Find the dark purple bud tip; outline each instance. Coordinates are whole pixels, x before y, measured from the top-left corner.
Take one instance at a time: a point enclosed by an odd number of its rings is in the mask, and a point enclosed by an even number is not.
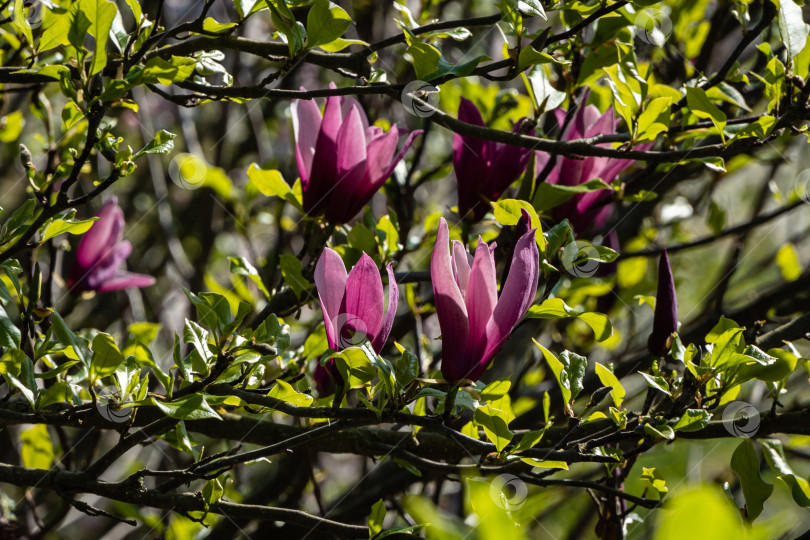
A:
[[[677,307],[677,299],[673,277],[666,250],[664,250],[659,261],[657,297],[652,332],[648,340],[648,349],[651,354],[661,356],[665,355],[671,344],[672,334],[677,331],[678,318]]]

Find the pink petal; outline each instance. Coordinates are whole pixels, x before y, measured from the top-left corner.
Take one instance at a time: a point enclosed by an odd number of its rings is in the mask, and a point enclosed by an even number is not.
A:
[[[156,281],[154,277],[148,275],[125,272],[122,271],[117,273],[97,288],[97,292],[107,292],[129,288],[142,288],[154,285]]]
[[[367,150],[367,168],[369,181],[373,184],[384,183],[390,174],[385,174],[389,169],[397,147],[399,131],[395,124],[388,132],[375,136],[369,144]]]
[[[291,107],[292,119],[296,149],[296,158],[302,185],[307,185],[310,177],[315,150],[322,119],[320,111],[314,100],[293,100]]]
[[[434,301],[442,334],[442,371],[445,377],[451,380],[460,380],[468,370],[468,360],[466,350],[469,328],[465,304],[457,283],[453,276],[449,244],[449,230],[445,220],[441,217],[431,260],[431,276],[434,295]]]
[[[344,296],[335,330],[339,341],[343,339],[349,339],[352,344],[358,344],[364,337],[373,342],[381,327],[384,309],[383,287],[378,268],[371,258],[363,252],[360,259],[349,274],[346,284],[346,292]]]
[[[484,369],[505,342],[516,325],[528,310],[532,303],[537,290],[539,273],[539,253],[535,238],[535,230],[533,229],[518,239],[515,247],[509,273],[494,311],[486,329],[486,347],[482,356],[480,370]]]
[[[471,268],[473,259],[465,248],[462,242],[455,240],[452,243],[452,256],[453,274],[458,284],[462,297],[466,299],[467,294]]]
[[[412,145],[416,137],[422,134],[424,130],[415,130],[409,134],[399,151],[390,162],[388,166],[376,180],[375,184],[382,185],[386,179],[390,177],[398,163],[403,159],[406,152]]]
[[[356,108],[352,108],[341,126],[337,136],[337,160],[338,182],[342,184],[347,181],[351,186],[356,179],[362,178],[365,172],[366,150],[364,131],[360,117],[360,111]],[[337,189],[345,189],[345,185],[340,185]]]
[[[386,342],[392,328],[396,314],[398,304],[399,294],[392,263],[387,264],[388,284],[388,303],[384,320],[382,326],[372,342],[372,346],[377,353],[380,353]]]
[[[498,301],[497,284],[494,257],[487,244],[479,237],[474,260],[470,274],[468,292],[466,296],[466,304],[469,321],[471,347],[475,348],[484,338],[487,324]]]
[[[479,190],[483,175],[487,174],[488,165],[487,154],[487,142],[481,139],[454,134],[453,141],[453,166],[458,188],[458,199],[459,213],[463,216],[482,203],[479,196]],[[458,119],[469,124],[484,126],[484,122],[478,110],[472,102],[462,97],[458,112]]]
[[[94,265],[87,270],[86,278],[87,286],[92,289],[96,289],[102,285],[116,274],[118,269],[126,260],[131,253],[132,247],[129,241],[122,241],[114,247],[101,255]]]
[[[112,196],[101,208],[96,215],[97,219],[82,237],[76,252],[76,262],[83,267],[88,268],[94,265],[101,256],[112,248],[121,240],[125,223],[123,213],[117,202],[117,198]]]
[[[342,116],[345,120],[352,109],[356,109],[360,114],[360,118],[364,131],[370,127],[367,117],[359,101],[355,98],[351,96],[345,96],[341,105],[341,110]]]
[[[323,313],[326,332],[330,348],[336,349],[337,341],[334,323],[338,316],[346,289],[347,273],[341,257],[334,251],[327,247],[323,251],[316,265],[314,278],[319,296],[321,308]]]

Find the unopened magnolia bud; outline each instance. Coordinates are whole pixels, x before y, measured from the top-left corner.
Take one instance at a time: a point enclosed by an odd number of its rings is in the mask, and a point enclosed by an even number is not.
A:
[[[27,172],[30,171],[35,171],[35,166],[33,162],[33,157],[31,153],[28,148],[24,144],[20,144],[20,162]]]

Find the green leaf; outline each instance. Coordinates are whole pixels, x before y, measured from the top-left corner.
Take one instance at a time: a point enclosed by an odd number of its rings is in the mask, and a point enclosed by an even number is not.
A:
[[[401,353],[401,355],[394,365],[396,381],[399,388],[403,388],[412,382],[419,374],[420,369],[418,357],[414,354],[407,350],[397,343],[394,344]]]
[[[547,17],[540,0],[519,0],[517,3],[517,9],[521,12],[527,15],[536,16],[540,17],[546,21]]]
[[[643,428],[645,434],[651,436],[655,440],[665,440],[670,441],[674,440],[675,436],[674,430],[664,422],[655,425],[649,424],[644,424]]]
[[[341,37],[352,23],[351,18],[346,11],[339,6],[328,0],[315,0],[307,16],[307,22],[306,26],[307,36],[307,47],[312,48],[323,44],[327,44]]]
[[[95,38],[95,47],[89,73],[90,77],[103,70],[107,63],[107,43],[113,21],[118,11],[115,3],[108,0],[81,0],[71,6],[70,13],[72,17],[72,23],[69,36],[72,45],[78,49],[82,48],[85,37],[88,33]]]
[[[763,454],[771,469],[778,474],[778,478],[787,485],[796,504],[802,507],[810,507],[810,485],[806,479],[797,476],[787,462],[784,453],[781,441],[774,439],[764,439],[760,441],[763,450]]]
[[[132,156],[133,160],[145,154],[167,154],[173,150],[174,146],[173,140],[175,139],[176,135],[165,130],[160,130],[155,135],[152,141],[151,141],[141,150]]]
[[[610,393],[615,406],[620,408],[626,393],[626,391],[611,369],[600,363],[595,363],[595,372],[603,385],[611,387],[612,389]]]
[[[530,227],[536,229],[535,237],[540,251],[541,261],[546,255],[546,244],[541,221],[535,209],[529,202],[515,199],[504,199],[492,202],[494,216],[500,225],[509,226],[513,226],[517,225],[522,215],[522,210],[526,210],[529,214],[531,219]]]
[[[712,415],[707,411],[699,409],[688,409],[680,418],[672,428],[676,431],[688,432],[697,431],[707,426]]]
[[[91,227],[94,221],[98,219],[96,216],[85,220],[77,220],[69,218],[61,219],[55,219],[49,222],[45,227],[42,233],[42,242],[45,242],[61,234],[67,233],[75,235],[81,235],[88,231]],[[73,214],[76,214],[74,209]]]
[[[508,423],[502,411],[488,405],[487,406],[476,409],[474,413],[474,419],[476,423],[483,428],[488,438],[496,447],[499,453],[510,443],[514,435],[508,428]]]
[[[664,494],[668,492],[665,480],[655,468],[650,468],[642,467],[642,474],[641,476],[642,480],[646,480],[652,488],[656,490],[660,494]]]
[[[338,38],[328,43],[319,45],[320,48],[328,52],[337,52],[341,51],[347,47],[351,45],[363,45],[365,46],[370,45],[366,42],[361,40],[355,39],[348,39]]]
[[[527,318],[558,319],[572,317],[577,317],[590,326],[594,332],[596,340],[600,342],[604,341],[612,335],[612,326],[608,317],[602,313],[594,312],[584,312],[576,310],[565,304],[563,300],[559,298],[545,299],[540,305],[532,305],[526,315]],[[609,262],[615,258],[615,255],[612,259],[609,257],[597,259],[601,262]]]
[[[780,0],[774,3],[778,8],[778,23],[782,39],[787,49],[789,59],[792,59],[800,53],[805,46],[807,39],[810,34],[810,26],[804,20],[802,8],[792,0]]]
[[[111,335],[102,332],[97,334],[92,342],[91,373],[92,379],[96,380],[113,374],[124,360],[124,356],[115,343]]]
[[[573,411],[570,406],[583,388],[582,380],[587,366],[587,358],[578,355],[569,351],[565,351],[558,357],[535,340],[533,340],[536,346],[540,348],[543,353],[545,359],[554,374],[562,393],[567,413],[572,415]]]
[[[448,75],[452,75],[456,77],[465,77],[472,73],[479,63],[484,60],[489,58],[486,56],[482,55],[460,64],[452,64],[448,62],[442,57],[440,57],[435,70],[424,77],[425,81],[431,81]]]
[[[186,318],[184,327],[183,338],[184,342],[192,344],[204,362],[209,363],[213,358],[213,354],[209,348],[208,345],[209,332],[196,323],[187,319]]]
[[[210,506],[219,502],[224,493],[224,489],[218,479],[215,478],[208,481],[203,487],[202,492],[202,496],[206,506]]]
[[[417,79],[425,80],[436,71],[442,56],[440,51],[431,45],[420,41],[408,28],[403,27],[405,34],[406,41],[409,46],[407,50],[411,57]]]
[[[372,362],[371,357],[375,357],[373,351],[369,352],[368,347],[350,347],[332,355],[335,360],[336,366],[344,381],[347,388],[353,388],[365,385],[377,376],[377,371]]]
[[[214,34],[222,34],[226,33],[233,28],[237,26],[236,23],[220,23],[211,17],[206,17],[203,23],[203,31]]]
[[[73,20],[69,12],[63,8],[51,9],[47,8],[43,10],[42,27],[42,33],[39,38],[37,45],[39,52],[42,53],[61,45],[70,45],[69,34]],[[44,66],[50,68],[57,66]],[[59,66],[63,67],[68,70],[67,66]],[[55,77],[59,78],[58,73]]]
[[[795,246],[791,243],[786,243],[778,251],[776,255],[776,262],[780,269],[783,277],[787,281],[796,281],[802,274],[802,269],[800,260]]]
[[[521,461],[535,467],[551,469],[556,469],[569,470],[568,463],[564,461],[548,460],[540,460],[532,458],[521,458]]]
[[[741,487],[745,500],[747,517],[751,520],[756,519],[762,512],[764,503],[773,492],[773,486],[762,479],[760,472],[760,464],[752,441],[748,438],[743,438],[740,444],[733,453],[731,460],[731,469],[739,476]]]
[[[140,20],[142,16],[142,11],[139,0],[126,0],[127,5],[129,6],[132,12],[137,25]]]
[[[0,347],[14,349],[19,349],[21,345],[21,334],[2,306],[0,304]]]
[[[296,21],[294,16],[287,5],[285,0],[264,0],[271,14],[271,20],[276,27],[287,39],[288,47],[291,57],[303,48],[306,40],[306,29],[300,22]]]
[[[191,58],[173,56],[168,60],[158,57],[154,57],[150,59],[144,64],[144,68],[140,76],[144,83],[158,83],[166,85],[170,85],[176,82],[181,82],[191,76],[194,71],[197,62]]]
[[[644,378],[648,386],[657,390],[665,394],[670,395],[669,385],[663,377],[659,376],[654,376],[643,372],[639,372]]]
[[[659,133],[665,132],[669,129],[670,121],[670,107],[673,99],[669,97],[660,97],[653,99],[639,116],[637,126],[636,142],[642,142],[653,141]]]
[[[518,59],[518,71],[522,71],[532,65],[539,65],[549,63],[559,63],[556,59],[547,53],[538,51],[533,46],[528,46],[521,49]]]
[[[75,335],[67,326],[64,321],[58,313],[53,313],[52,327],[56,336],[61,343],[71,349],[65,350],[65,354],[71,358],[79,360],[86,366],[90,366],[90,355],[87,342],[85,339]]]
[[[704,90],[696,87],[686,87],[687,104],[689,111],[697,116],[698,118],[710,120],[717,130],[722,139],[725,140],[724,130],[726,125],[727,119],[726,115],[713,104],[709,100]]]
[[[8,349],[0,361],[0,372],[6,380],[9,386],[15,388],[21,392],[24,397],[34,409],[35,405],[35,397],[38,389],[34,375],[34,371],[33,362],[20,349]]]
[[[368,518],[369,534],[369,539],[373,538],[382,531],[384,521],[387,512],[384,501],[380,498],[372,507]]]
[[[230,271],[235,274],[246,276],[254,282],[254,283],[265,296],[265,297],[269,299],[270,295],[261,278],[256,268],[246,259],[242,257],[228,257],[230,264]]]
[[[29,44],[33,45],[34,43],[32,32],[32,28],[26,16],[24,1],[22,0],[14,0],[12,25],[16,30],[24,35]]]
[[[290,254],[282,254],[280,257],[280,267],[283,276],[288,285],[300,299],[303,293],[311,288],[312,284],[302,276],[302,264],[299,258]]]
[[[202,394],[195,394],[178,400],[169,402],[150,398],[142,402],[135,402],[136,405],[150,404],[156,406],[167,415],[173,418],[184,420],[199,420],[208,418],[221,420],[221,418],[208,404]]]
[[[521,438],[512,451],[512,453],[517,453],[532,448],[540,442],[545,432],[545,428],[540,430],[530,431],[524,433]]]
[[[763,138],[770,135],[776,123],[776,118],[769,115],[763,115],[755,121],[743,127],[736,131],[735,136],[736,139],[751,137]]]
[[[54,463],[54,449],[46,426],[42,424],[38,424],[20,433],[19,437],[22,444],[20,453],[24,467],[50,470]]]
[[[568,201],[578,194],[587,193],[607,189],[613,189],[601,179],[592,179],[582,184],[572,186],[551,184],[544,182],[537,185],[536,194],[533,200],[533,205],[536,210],[540,212],[544,212],[560,205]]]
[[[308,407],[313,401],[313,396],[296,391],[289,383],[279,379],[267,394],[268,397],[274,398],[299,407]]]

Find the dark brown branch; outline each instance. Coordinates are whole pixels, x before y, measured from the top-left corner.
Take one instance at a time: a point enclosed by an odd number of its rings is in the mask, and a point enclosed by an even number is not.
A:
[[[349,538],[368,538],[368,529],[363,526],[346,524],[315,516],[299,510],[233,503],[221,500],[207,507],[205,502],[198,493],[165,494],[146,489],[140,483],[110,483],[88,478],[84,474],[66,471],[33,469],[0,463],[0,482],[26,488],[33,487],[57,491],[89,493],[122,502],[147,507],[186,512],[206,511],[234,518],[267,521],[279,521],[312,528],[316,527],[336,535]]]
[[[801,206],[807,204],[804,200],[800,199],[788,205],[768,213],[760,215],[742,224],[725,230],[715,235],[711,235],[694,241],[659,248],[627,253],[621,253],[617,260],[621,260],[638,257],[648,257],[659,256],[666,249],[669,254],[706,245],[726,236],[730,236],[744,232],[777,218]]]

